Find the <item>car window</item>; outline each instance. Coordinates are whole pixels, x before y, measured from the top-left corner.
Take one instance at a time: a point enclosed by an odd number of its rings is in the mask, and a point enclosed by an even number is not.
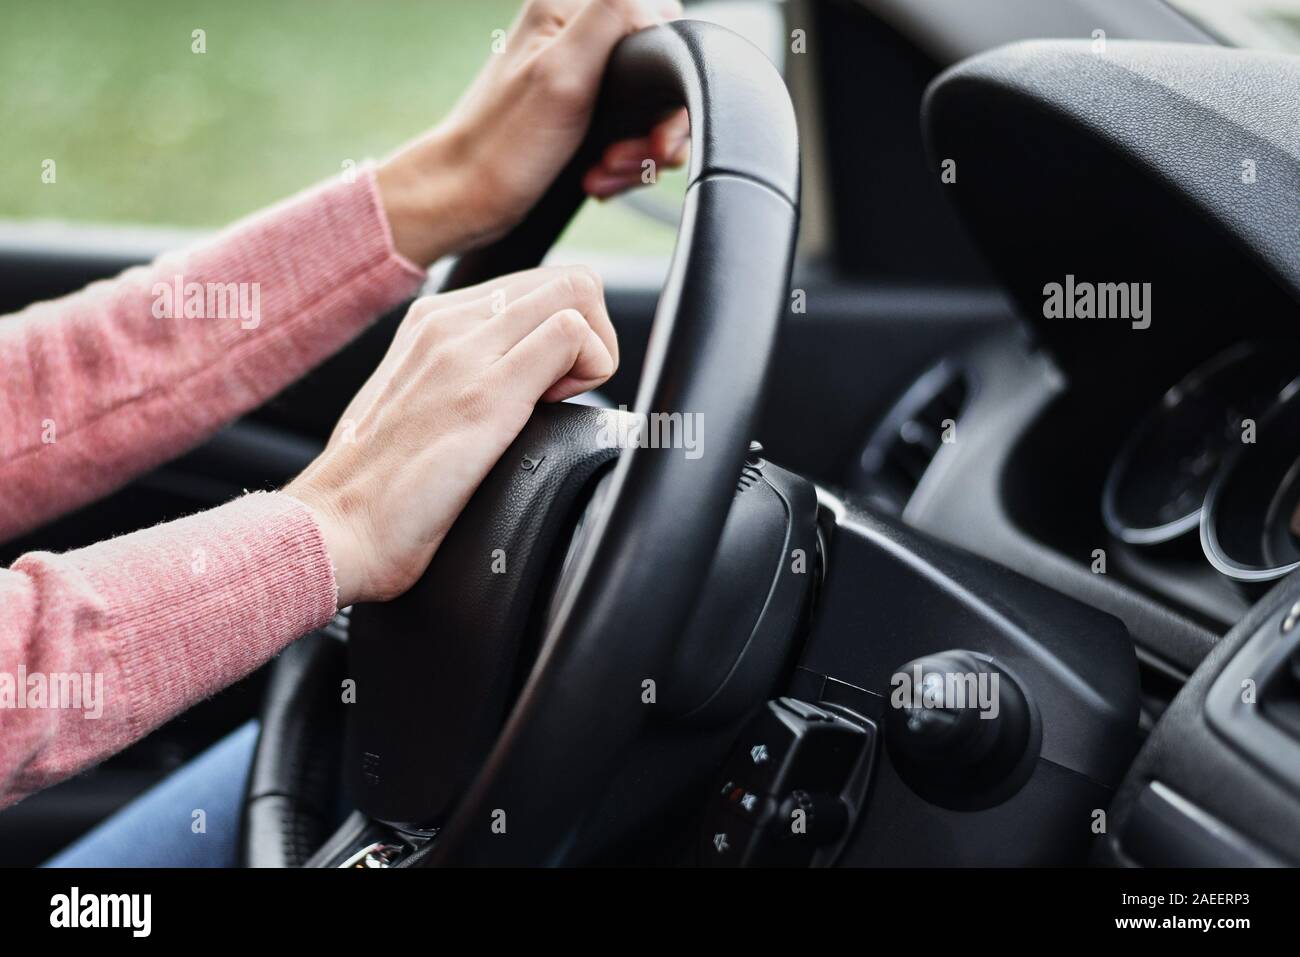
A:
[[[0,37],[0,129],[5,130],[5,148],[0,151],[0,219],[214,228],[371,157],[381,156],[433,123],[453,105],[517,10],[520,0],[477,0],[459,3],[400,0],[361,4],[353,0],[231,0],[199,7],[148,0],[47,0],[40,4],[8,4]],[[565,236],[565,247],[606,253],[665,254],[671,249],[684,176],[667,172],[657,187],[631,200],[588,204]],[[691,5],[690,15],[726,21],[780,50],[780,7],[771,0]]]
[[[1168,0],[1172,5],[1228,44],[1241,47],[1292,52],[1300,51],[1300,0]]]

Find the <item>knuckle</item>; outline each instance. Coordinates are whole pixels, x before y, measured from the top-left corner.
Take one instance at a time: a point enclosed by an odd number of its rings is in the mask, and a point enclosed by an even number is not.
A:
[[[527,15],[532,23],[545,23],[561,19],[562,10],[555,0],[529,0],[527,7]]]
[[[532,88],[549,102],[562,107],[569,106],[582,102],[587,93],[586,84],[578,73],[568,68],[562,46],[554,45],[533,56],[524,69],[524,80],[528,87]]]
[[[565,343],[581,342],[589,329],[581,313],[571,309],[566,309],[556,314],[551,320],[555,327],[558,334]]]
[[[408,310],[408,318],[414,318],[419,319],[433,312],[436,308],[439,297],[435,295],[426,295],[415,299]]]
[[[575,301],[586,304],[593,304],[600,301],[603,297],[603,286],[600,276],[593,268],[583,265],[569,268],[565,277],[569,285],[569,290],[573,294]]]
[[[425,350],[436,351],[442,341],[443,335],[442,324],[436,321],[436,317],[430,314],[422,317],[417,321],[415,339],[418,347]]]

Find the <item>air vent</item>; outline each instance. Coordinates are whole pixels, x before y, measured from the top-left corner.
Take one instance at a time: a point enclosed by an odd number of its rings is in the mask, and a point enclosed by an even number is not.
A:
[[[863,448],[854,482],[855,491],[865,494],[872,502],[893,512],[902,511],[963,411],[969,395],[969,382],[964,370],[951,360],[943,360],[919,377],[886,414]]]

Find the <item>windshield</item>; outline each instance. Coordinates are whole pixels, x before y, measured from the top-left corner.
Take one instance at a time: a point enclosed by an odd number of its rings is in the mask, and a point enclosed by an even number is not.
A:
[[[1225,42],[1234,46],[1291,52],[1300,51],[1300,0],[1168,0],[1172,5]]]

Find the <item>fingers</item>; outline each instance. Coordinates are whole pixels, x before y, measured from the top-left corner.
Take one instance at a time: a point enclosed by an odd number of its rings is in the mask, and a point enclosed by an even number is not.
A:
[[[681,15],[682,7],[674,0],[591,0],[576,13],[557,41],[563,58],[579,83],[595,89],[603,73],[610,51],[619,40],[633,32]]]
[[[565,274],[566,267],[537,267],[450,292],[421,297],[413,302],[392,344],[392,349],[400,351],[406,347],[424,321],[435,314],[438,323],[449,335],[473,331],[491,317],[501,314],[513,303],[538,288]],[[501,346],[503,352],[512,343]]]
[[[676,112],[655,126],[649,136],[615,143],[606,150],[600,163],[586,174],[582,187],[588,195],[598,199],[605,199],[627,190],[647,183],[646,171],[662,168],[678,168],[684,164],[689,154],[689,121],[685,109]]]
[[[604,300],[602,283],[596,271],[584,266],[551,266],[524,271],[461,290],[422,298],[413,303],[390,351],[399,352],[407,348],[420,327],[427,321],[435,321],[445,335],[473,334],[498,355],[504,354],[550,315],[564,308],[575,308],[585,316],[617,367],[619,352],[616,333]]]
[[[608,54],[610,46],[624,35],[642,27],[682,16],[683,9],[677,0],[530,0],[523,7],[511,29],[507,50],[516,59],[525,58],[543,48],[583,15],[590,7],[607,7],[611,22],[625,21],[630,25],[621,32],[617,30],[584,34],[586,40],[597,39],[602,45],[585,51],[589,57],[602,57]]]
[[[685,163],[689,155],[690,133],[689,116],[683,107],[659,123],[651,133],[651,141],[654,154],[658,157],[663,165],[679,166]]]
[[[528,26],[544,26],[551,24],[566,25],[579,10],[583,7],[585,0],[529,0],[521,12],[520,22]]]
[[[597,293],[595,305],[589,293],[574,295],[568,282],[561,280],[540,289],[519,303],[513,314],[493,318],[481,333],[509,343],[503,348],[499,347],[501,355],[508,355],[528,341],[531,336],[561,313],[572,313],[582,317],[585,329],[580,339],[578,351],[571,357],[568,365],[546,383],[547,392],[538,391],[534,397],[543,396],[552,401],[581,393],[607,380],[617,368],[617,349],[612,330]],[[597,329],[600,315],[604,317],[603,325],[607,332],[603,337]],[[574,306],[578,298],[588,303],[581,307]],[[550,388],[564,383],[560,389]]]
[[[599,0],[528,0],[523,10],[523,19],[527,21],[544,22],[557,19],[565,23],[570,22],[575,14]],[[683,15],[683,8],[679,0],[633,0],[647,13],[665,19],[674,19]]]
[[[493,369],[502,383],[524,401],[558,401],[580,393],[605,381],[613,371],[613,360],[582,314],[574,309],[565,309],[549,316],[495,363]],[[598,363],[603,353],[604,367]]]
[[[479,334],[502,354],[512,348],[549,317],[564,309],[574,309],[582,314],[603,345],[605,353],[617,364],[618,354],[617,337],[605,304],[600,280],[593,270],[583,267],[573,267],[562,271],[559,275],[511,303],[481,326]]]
[[[434,311],[441,311],[495,298],[503,307],[505,302],[511,301],[554,279],[560,267],[538,267],[510,274],[456,290],[418,298],[411,306],[408,314],[417,319]]]
[[[461,338],[493,366],[528,342],[527,357],[539,342],[554,344],[557,325],[562,329],[566,320],[551,322],[558,313],[567,312],[581,316],[584,328],[575,352],[566,355],[564,367],[528,398],[555,401],[582,393],[606,381],[617,370],[619,354],[617,338],[605,301],[600,277],[588,267],[545,267],[514,274],[475,287],[416,300],[384,360],[401,363],[412,350],[423,352],[440,342]],[[534,337],[549,322],[551,331],[539,338]]]

